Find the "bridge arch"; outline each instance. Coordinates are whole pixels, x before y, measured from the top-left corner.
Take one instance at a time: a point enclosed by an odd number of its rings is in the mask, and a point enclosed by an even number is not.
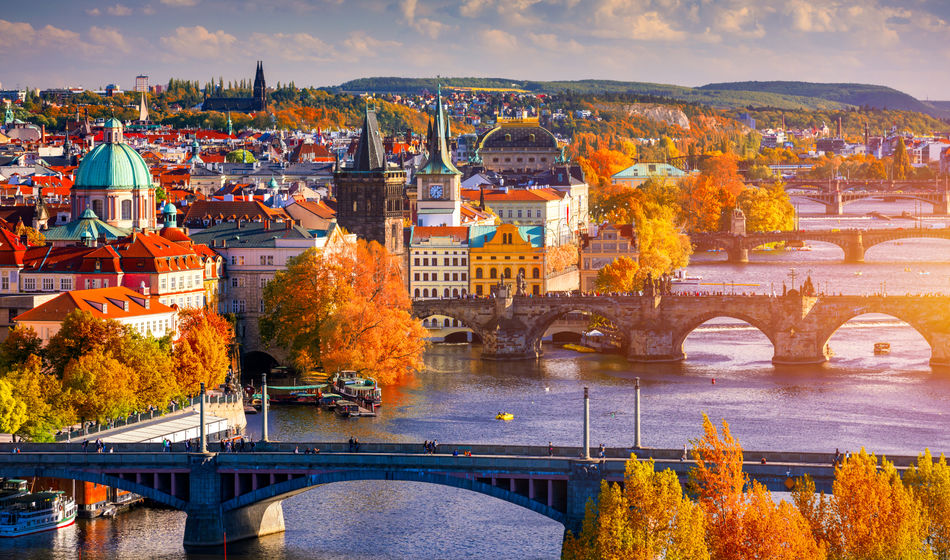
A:
[[[31,465],[7,466],[0,468],[0,477],[32,477],[64,479],[95,483],[134,493],[172,508],[185,511],[187,505],[188,483],[187,478],[177,485],[175,495],[169,493],[175,485],[169,485],[169,492],[162,491],[156,488],[113,474],[107,474],[97,470],[82,470],[76,469],[39,467]],[[161,472],[159,476],[167,475],[173,477],[178,473]]]
[[[882,315],[902,322],[914,329],[926,342],[930,348],[932,358],[934,351],[934,341],[932,331],[915,317],[890,309],[881,309],[869,308],[867,309],[858,309],[841,316],[837,321],[822,331],[820,335],[820,340],[822,347],[828,345],[831,339],[843,326],[860,317],[868,315]]]
[[[368,468],[316,472],[267,486],[225,501],[222,505],[222,511],[236,510],[260,503],[280,501],[318,486],[337,482],[375,480],[418,482],[441,485],[468,490],[493,497],[528,509],[563,524],[567,521],[566,514],[557,507],[532,499],[528,496],[468,477],[452,475],[448,473],[414,469],[410,470],[389,470]],[[566,489],[563,501],[566,501]]]
[[[558,320],[571,313],[581,313],[599,316],[611,322],[617,329],[617,333],[621,338],[621,348],[627,348],[629,344],[628,334],[621,316],[617,314],[615,310],[599,306],[589,306],[579,303],[575,305],[570,305],[544,314],[532,321],[529,336],[532,339],[540,340],[552,325]]]
[[[458,303],[464,300],[424,300],[413,302],[412,315],[419,320],[424,322],[425,327],[443,330],[451,328],[450,334],[454,334],[468,328],[479,341],[484,340],[484,331],[482,326],[468,313],[458,305],[446,305],[442,302]],[[436,324],[431,323],[436,317],[440,318]],[[449,324],[445,325],[445,318],[450,320]]]
[[[697,315],[684,322],[674,331],[672,345],[674,352],[679,352],[679,356],[685,356],[684,345],[687,338],[699,327],[711,320],[721,318],[727,318],[745,322],[763,334],[774,348],[775,342],[774,335],[765,320],[739,311],[729,310],[718,310]]]

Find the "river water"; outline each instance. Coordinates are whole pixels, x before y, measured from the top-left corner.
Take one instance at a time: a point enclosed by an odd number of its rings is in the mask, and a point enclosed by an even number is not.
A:
[[[633,377],[641,377],[643,401],[643,444],[648,446],[678,447],[700,434],[701,414],[727,420],[746,449],[822,451],[868,449],[880,453],[916,454],[925,448],[950,453],[950,373],[929,368],[929,346],[915,330],[887,316],[863,316],[840,329],[831,340],[834,356],[828,364],[779,369],[770,364],[772,349],[766,337],[748,325],[721,319],[704,324],[686,340],[687,360],[680,364],[632,365],[619,356],[580,354],[549,346],[539,362],[481,362],[477,345],[433,345],[426,355],[426,370],[402,385],[384,388],[385,405],[377,418],[346,420],[309,408],[274,408],[271,419],[271,437],[285,440],[342,441],[353,435],[363,441],[488,442],[579,445],[581,437],[581,396],[584,385],[591,388],[592,443],[613,446],[632,445]],[[513,505],[478,494],[426,484],[397,482],[346,482],[318,488],[284,501],[286,533],[230,545],[228,553],[232,558],[305,559],[423,559],[464,558],[553,559],[559,556],[561,525]],[[866,265],[842,265],[840,248],[814,243],[811,251],[755,252],[748,265],[728,265],[716,254],[696,255],[688,273],[703,276],[704,289],[767,292],[792,282],[789,270],[795,268],[796,286],[806,274],[828,292],[950,293],[950,240],[907,240],[870,249]],[[180,546],[185,516],[180,512],[140,508],[108,520],[81,521],[66,530],[0,542],[0,557],[74,559],[81,553],[83,558],[175,559],[212,557],[186,554]],[[872,227],[866,218],[803,218],[802,228]],[[892,354],[874,357],[871,346],[878,341],[891,342]],[[873,227],[914,227],[901,220],[874,220]],[[514,413],[514,421],[506,423],[493,420],[500,409]],[[259,433],[260,415],[249,417],[251,433]]]

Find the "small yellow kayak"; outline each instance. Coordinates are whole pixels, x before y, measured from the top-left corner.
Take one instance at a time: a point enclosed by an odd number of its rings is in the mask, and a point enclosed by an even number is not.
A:
[[[576,344],[565,344],[562,348],[573,350],[578,352],[587,353],[593,353],[597,351],[592,348]]]
[[[513,413],[504,412],[502,413],[498,413],[495,418],[499,420],[508,421],[512,420],[513,418]]]

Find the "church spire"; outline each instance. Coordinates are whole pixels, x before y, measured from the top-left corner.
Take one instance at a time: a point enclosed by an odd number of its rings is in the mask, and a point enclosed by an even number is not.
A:
[[[146,101],[145,92],[141,92],[139,111],[139,121],[143,123],[147,122],[149,119],[149,115]]]

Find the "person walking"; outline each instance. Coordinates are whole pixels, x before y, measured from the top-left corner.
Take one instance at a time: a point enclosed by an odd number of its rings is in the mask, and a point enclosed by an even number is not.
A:
[[[553,445],[551,441],[549,441],[548,448],[548,453],[549,457],[553,457],[554,453],[554,450]]]

